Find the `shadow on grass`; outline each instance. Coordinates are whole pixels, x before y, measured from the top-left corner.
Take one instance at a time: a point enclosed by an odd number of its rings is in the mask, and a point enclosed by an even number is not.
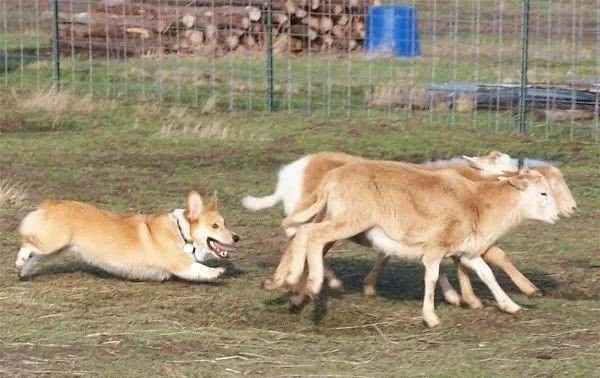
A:
[[[389,261],[379,279],[377,295],[383,298],[393,300],[422,300],[423,290],[423,269],[422,264],[412,261]],[[373,260],[365,259],[341,259],[331,258],[329,264],[344,283],[344,291],[349,293],[362,292],[364,279],[370,271],[373,265]],[[531,280],[534,284],[545,292],[555,291],[559,286],[559,282],[541,270],[523,270],[522,273]],[[504,272],[494,269],[494,273],[499,283],[507,293],[522,293]],[[480,297],[494,299],[488,289],[474,274],[470,274],[474,288]],[[451,283],[459,290],[455,267],[451,264],[444,264],[441,269],[448,274]]]
[[[404,301],[422,301],[424,289],[423,282],[423,267],[419,262],[391,261],[386,267],[380,278],[377,288],[377,297],[387,300]],[[373,267],[373,259],[353,259],[331,258],[326,261],[344,283],[344,289],[340,291],[333,291],[326,288],[313,300],[313,322],[318,323],[326,316],[328,299],[330,297],[339,299],[347,295],[362,294],[364,279]],[[545,293],[553,293],[559,291],[560,283],[545,272],[538,270],[524,270],[523,273],[538,287]],[[495,275],[501,287],[509,294],[521,294],[521,292],[503,272],[495,270]],[[474,290],[479,297],[488,301],[495,301],[489,290],[475,275],[471,274]],[[459,290],[455,267],[446,263],[443,267],[455,289]],[[270,300],[267,305],[279,306],[287,304],[290,299],[290,294],[288,293]],[[299,312],[312,301],[306,301],[301,305],[290,309],[295,313]],[[436,289],[436,302],[443,301],[441,291]]]
[[[102,279],[107,279],[122,280],[134,282],[156,282],[149,280],[144,280],[128,279],[121,275],[111,273],[107,271],[81,261],[66,261],[62,262],[41,263],[40,266],[35,267],[33,272],[21,280],[28,281],[40,276],[56,275],[74,273],[84,273],[92,275],[97,278]],[[227,269],[221,278],[236,277],[242,276],[246,272],[236,267],[231,261],[210,261],[207,265],[213,267],[220,266]],[[174,276],[170,280],[184,283],[188,283],[192,285],[198,284],[216,286],[226,286],[226,281],[208,282],[200,282],[184,280]]]
[[[101,279],[114,279],[116,278],[121,279],[121,277],[110,273],[101,269],[85,263],[86,262],[74,262],[62,262],[42,263],[34,268],[33,272],[21,280],[31,280],[41,276],[56,275],[74,273],[87,273]]]

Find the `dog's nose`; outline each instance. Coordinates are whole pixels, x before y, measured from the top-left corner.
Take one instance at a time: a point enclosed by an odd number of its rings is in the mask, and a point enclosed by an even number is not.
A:
[[[233,237],[233,241],[235,242],[239,242],[241,240],[240,236],[239,236],[236,234],[234,234]]]

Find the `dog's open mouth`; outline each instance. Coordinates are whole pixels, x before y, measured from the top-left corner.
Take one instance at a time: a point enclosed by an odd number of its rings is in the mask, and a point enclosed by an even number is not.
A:
[[[215,239],[208,237],[207,240],[207,244],[211,252],[216,256],[220,258],[228,258],[229,252],[234,252],[235,250],[233,246],[221,243]]]

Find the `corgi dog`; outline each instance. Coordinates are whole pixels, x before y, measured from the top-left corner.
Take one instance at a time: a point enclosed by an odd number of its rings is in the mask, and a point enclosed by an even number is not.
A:
[[[196,191],[190,191],[187,200],[187,207],[162,214],[116,214],[81,202],[57,200],[46,200],[35,210],[27,214],[20,224],[19,231],[22,242],[15,264],[22,279],[30,276],[35,265],[49,256],[68,249],[76,252],[89,264],[119,276],[133,280],[164,281],[174,276],[188,281],[214,281],[226,270],[222,267],[214,268],[201,264],[210,254],[220,259],[228,258],[229,252],[236,250],[233,246],[241,238],[229,229],[219,212],[216,195],[207,205]]]

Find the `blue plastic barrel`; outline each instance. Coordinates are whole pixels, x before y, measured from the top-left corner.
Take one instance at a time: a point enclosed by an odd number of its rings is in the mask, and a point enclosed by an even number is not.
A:
[[[390,54],[396,56],[411,57],[420,55],[420,47],[417,23],[416,10],[413,6],[405,5],[380,5],[369,8],[367,17],[366,50],[369,53],[382,54]]]

